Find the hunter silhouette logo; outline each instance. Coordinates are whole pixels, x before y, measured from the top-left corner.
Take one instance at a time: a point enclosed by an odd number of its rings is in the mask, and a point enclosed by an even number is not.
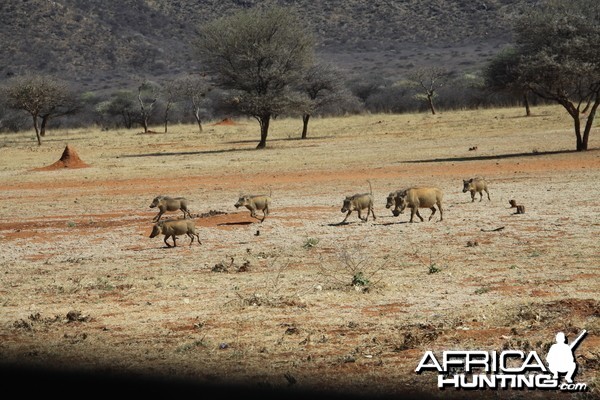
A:
[[[573,383],[573,379],[572,379],[577,367],[573,353],[574,350],[587,333],[584,329],[581,334],[570,344],[567,344],[565,336],[563,332],[556,333],[556,343],[552,345],[546,358],[548,364],[548,368],[553,374],[554,379],[559,379],[559,373],[566,373],[566,380],[569,384]]]
[[[504,350],[499,353],[495,351],[472,350],[464,351],[459,350],[443,351],[440,363],[432,351],[426,351],[415,370],[419,374],[426,370],[436,370],[438,374],[438,388],[475,389],[537,389],[569,391],[587,391],[587,383],[573,383],[573,377],[577,369],[574,355],[574,351],[586,335],[588,331],[584,330],[568,345],[564,332],[558,332],[555,337],[556,341],[550,348],[546,357],[546,365],[535,351],[525,352],[521,350]],[[565,375],[565,382],[561,384],[561,374]]]

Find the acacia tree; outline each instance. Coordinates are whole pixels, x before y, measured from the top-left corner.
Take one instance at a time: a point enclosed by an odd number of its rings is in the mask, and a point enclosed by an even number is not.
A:
[[[54,77],[46,75],[27,75],[18,77],[12,79],[6,88],[5,94],[7,99],[7,104],[12,108],[25,111],[31,115],[34,128],[39,146],[42,142],[41,138],[45,135],[48,122],[52,118],[58,117],[75,113],[80,109],[80,104],[75,93],[70,89],[66,83]]]
[[[436,112],[433,102],[433,100],[437,90],[441,88],[445,84],[449,74],[444,68],[436,67],[421,67],[408,74],[408,79],[411,85],[419,90],[422,90],[422,94],[427,102],[429,109],[434,116]]]
[[[522,98],[525,109],[526,117],[531,115],[528,95],[530,91],[530,87],[519,80],[519,59],[516,51],[513,47],[509,47],[497,54],[488,64],[484,70],[484,78],[486,87],[493,91],[506,92]]]
[[[600,42],[600,3],[596,0],[550,0],[530,11],[519,19],[515,25],[516,37],[516,50],[519,57],[518,61],[519,81],[538,96],[556,102],[565,108],[573,120],[576,139],[576,151],[587,151],[589,136],[597,109],[600,104],[600,52],[597,47]],[[582,115],[588,115],[582,131]]]
[[[309,101],[303,115],[303,128],[301,138],[306,140],[308,129],[308,123],[311,116],[312,115],[326,105],[332,103],[341,98],[345,88],[343,84],[343,77],[340,71],[332,66],[324,64],[316,64],[308,69],[300,86],[300,90],[307,95]]]
[[[271,119],[281,114],[301,108],[304,100],[298,91],[293,90],[311,64],[314,56],[314,40],[312,34],[308,32],[302,19],[294,8],[268,5],[268,7],[257,7],[247,10],[240,11],[230,16],[223,17],[202,27],[198,43],[199,53],[208,69],[215,74],[221,85],[235,94],[235,103],[239,111],[253,117],[259,122],[261,134],[257,149],[265,148]]]
[[[128,129],[132,127],[135,120],[138,119],[138,113],[136,109],[136,100],[133,92],[126,90],[119,90],[119,91],[112,93],[110,99],[99,103],[96,107],[97,112],[102,115],[112,117],[120,117],[124,127]]]

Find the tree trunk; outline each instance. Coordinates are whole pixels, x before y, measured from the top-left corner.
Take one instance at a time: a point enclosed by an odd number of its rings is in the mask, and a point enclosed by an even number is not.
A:
[[[268,132],[271,115],[269,113],[258,118],[259,120],[261,131],[261,138],[259,143],[256,148],[259,149],[263,149],[266,147],[266,143]]]
[[[301,137],[302,139],[306,139],[307,138],[308,124],[310,118],[310,114],[304,114],[303,117],[303,128]]]
[[[201,108],[197,107],[194,112],[194,116],[197,122],[199,128],[199,132],[202,133],[203,131],[200,115],[200,109]]]
[[[428,104],[430,109],[432,113],[432,115],[435,115],[436,113],[433,103],[433,93],[428,93],[427,96]]]
[[[50,115],[43,115],[42,118],[40,128],[40,136],[45,137],[46,127],[48,122],[50,118]]]
[[[588,141],[590,132],[592,128],[595,115],[597,110],[600,105],[600,93],[596,93],[596,98],[590,110],[589,111],[587,119],[584,130],[581,146],[582,147],[580,151],[588,150]]]
[[[168,123],[169,119],[168,118],[169,114],[170,104],[167,104],[166,108],[165,106],[164,124],[164,133],[166,134],[168,131]]]
[[[576,149],[577,151],[581,151],[586,150],[583,146],[583,142],[581,134],[581,127],[580,118],[578,112],[576,113],[578,114],[572,115],[574,122],[574,127],[576,138]]]
[[[523,100],[525,108],[526,114],[526,116],[530,116],[531,115],[530,106],[528,99],[528,97],[527,92],[524,92],[523,95]]]
[[[38,125],[38,120],[37,115],[32,115],[34,128],[36,133],[36,137],[38,142],[38,145],[41,145],[41,138]]]
[[[564,107],[572,118],[573,119],[575,135],[576,135],[576,151],[582,151],[587,150],[587,140],[585,141],[585,145],[581,133],[581,127],[580,112],[578,108],[569,100],[565,98],[554,99]],[[593,123],[593,116],[592,121]]]

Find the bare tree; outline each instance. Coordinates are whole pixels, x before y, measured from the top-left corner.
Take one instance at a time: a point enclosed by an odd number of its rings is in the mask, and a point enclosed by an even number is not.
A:
[[[303,76],[307,68],[312,64],[314,52],[314,38],[307,30],[305,22],[295,9],[270,5],[263,7],[258,6],[217,20],[203,27],[198,43],[198,47],[202,60],[217,77],[224,88],[232,90],[235,94],[235,103],[240,111],[255,118],[259,122],[261,134],[257,149],[265,148],[271,119],[283,113],[301,109],[304,100],[298,91],[293,90]]]
[[[417,90],[421,90],[424,97],[432,114],[435,116],[436,112],[433,101],[437,90],[441,88],[445,84],[449,74],[444,68],[436,67],[422,67],[416,69],[408,75],[408,79],[413,87],[417,88]]]
[[[52,118],[58,117],[75,113],[80,109],[80,104],[75,93],[70,89],[66,83],[54,77],[47,75],[26,75],[11,79],[6,88],[7,104],[12,108],[25,111],[31,115],[34,128],[39,146],[42,142],[41,138],[45,135],[48,122]]]
[[[162,88],[162,93],[165,101],[164,110],[163,120],[164,124],[164,133],[168,133],[168,127],[170,111],[178,100],[180,95],[180,91],[176,80],[169,80],[165,82]]]
[[[212,90],[212,86],[203,75],[190,75],[181,77],[176,80],[177,89],[180,97],[183,101],[188,102],[190,108],[197,123],[200,134],[203,130],[202,123],[202,111],[205,106],[207,101],[206,98],[207,94]]]
[[[303,115],[303,128],[301,138],[306,140],[308,129],[308,123],[311,116],[312,115],[326,105],[334,102],[340,99],[345,91],[344,80],[341,71],[332,66],[324,64],[316,64],[308,69],[300,86],[300,90],[308,96],[309,101]]]
[[[155,83],[145,80],[138,88],[138,96],[137,96],[140,107],[140,122],[144,130],[144,134],[148,132],[148,124],[150,117],[151,117],[155,107],[160,89]]]

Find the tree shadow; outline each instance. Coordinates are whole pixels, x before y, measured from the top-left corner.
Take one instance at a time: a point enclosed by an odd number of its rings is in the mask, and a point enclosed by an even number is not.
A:
[[[557,150],[555,151],[549,151],[537,152],[539,151],[507,154],[503,154],[483,156],[459,157],[438,158],[406,161],[402,161],[401,163],[420,163],[443,162],[451,162],[474,161],[493,160],[509,158],[526,157],[534,157],[547,155],[562,154],[566,154],[577,153],[577,150]]]
[[[227,226],[246,225],[250,225],[256,223],[253,221],[241,221],[237,222],[230,222],[220,223],[215,226]]]
[[[121,155],[118,157],[129,158],[151,157],[170,156],[193,155],[214,154],[220,154],[225,153],[236,152],[255,151],[255,148],[250,148],[242,149],[233,148],[229,149],[217,150],[193,151],[169,152],[161,153],[130,154]]]
[[[304,139],[300,137],[293,137],[273,139],[269,139],[268,142],[274,142],[293,141],[304,142],[312,140],[316,140],[327,139],[333,138],[332,134],[327,136],[310,136]],[[224,143],[231,144],[241,144],[256,143],[259,141],[255,139],[256,140],[246,140],[228,141]]]

